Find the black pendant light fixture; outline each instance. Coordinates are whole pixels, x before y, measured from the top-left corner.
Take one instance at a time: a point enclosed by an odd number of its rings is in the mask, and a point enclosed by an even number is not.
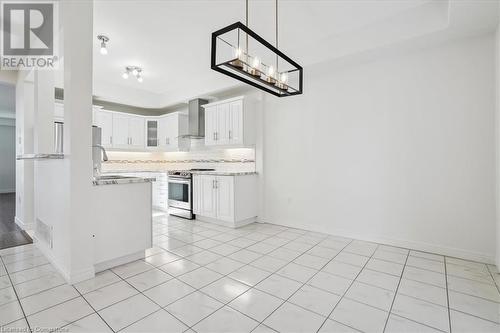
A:
[[[219,72],[279,97],[284,97],[302,94],[303,88],[303,68],[278,49],[278,0],[275,0],[276,20],[276,46],[272,45],[248,27],[248,0],[246,0],[246,24],[237,22],[212,33],[211,46],[211,68]]]

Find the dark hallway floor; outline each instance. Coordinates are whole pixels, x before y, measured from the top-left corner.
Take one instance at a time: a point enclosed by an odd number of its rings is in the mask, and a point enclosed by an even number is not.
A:
[[[0,195],[0,249],[32,243],[32,240],[27,233],[19,228],[15,223],[15,193],[4,193]]]

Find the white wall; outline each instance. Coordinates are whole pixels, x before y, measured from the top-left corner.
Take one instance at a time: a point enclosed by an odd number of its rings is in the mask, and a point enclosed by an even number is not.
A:
[[[496,265],[498,270],[500,271],[500,24],[497,28],[495,36],[496,47],[495,50],[495,62],[496,68],[495,73],[496,91],[496,117],[495,121],[496,129],[495,133],[496,133],[495,141],[496,145],[495,149],[496,155]]]
[[[15,123],[14,126],[0,124],[0,193],[4,193],[15,192],[15,147]]]
[[[304,95],[279,99],[266,94],[264,116],[264,203],[262,219],[269,222],[442,253],[450,255],[493,262],[495,255],[495,146],[494,35],[487,35],[411,52],[378,58],[369,62],[341,67],[328,63],[306,68]]]

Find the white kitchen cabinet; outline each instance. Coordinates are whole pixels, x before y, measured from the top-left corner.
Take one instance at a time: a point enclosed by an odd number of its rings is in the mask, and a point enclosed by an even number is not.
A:
[[[217,111],[217,107],[216,105],[208,107],[204,104],[205,112],[205,145],[209,146],[216,145],[217,143],[216,139],[217,127],[217,119],[218,115]]]
[[[113,113],[101,110],[94,110],[94,120],[93,124],[101,128],[101,144],[106,148],[112,147],[113,141]]]
[[[146,135],[145,144],[146,148],[154,150],[159,147],[159,127],[160,119],[155,119],[147,118],[145,121],[145,131]]]
[[[156,180],[153,184],[153,208],[158,209],[164,211],[168,211],[168,178],[166,173],[154,173],[150,176],[156,178]]]
[[[145,148],[145,134],[144,130],[145,130],[144,126],[145,126],[144,118],[139,116],[131,116],[129,119],[129,130],[130,142],[129,144],[131,148]]]
[[[113,139],[113,148],[120,148],[125,149],[129,148],[130,137],[129,136],[129,116],[123,114],[119,114],[115,113],[112,117]]]
[[[181,112],[176,112],[158,117],[148,117],[124,113],[98,109],[93,111],[93,124],[102,128],[102,142],[104,146],[109,149],[141,151],[149,150],[160,151],[185,151],[189,149],[190,143],[189,138],[182,137],[188,132],[188,115]]]
[[[168,210],[168,178],[167,173],[163,172],[129,172],[125,173],[120,173],[120,175],[125,176],[139,177],[148,178],[154,178],[157,180],[152,183],[152,207],[155,209],[167,212]],[[109,173],[112,174],[112,172]]]
[[[128,149],[140,149],[145,147],[144,121],[143,117],[118,113],[114,113],[112,121],[113,135],[113,148]]]
[[[244,145],[243,130],[243,100],[241,99],[229,103],[230,110],[229,113],[229,131],[228,129],[229,143],[231,144],[240,145]],[[249,133],[252,130],[248,129]]]
[[[217,219],[224,221],[230,222],[234,221],[234,176],[221,176],[215,178],[216,196],[216,203],[217,201],[216,209]]]
[[[257,180],[256,175],[221,176],[207,175],[193,175],[193,210],[199,220],[216,223],[228,226],[237,227],[254,222],[257,216]]]
[[[193,177],[193,207],[194,213],[204,216],[212,218],[217,218],[217,201],[216,203],[217,195],[215,185],[215,177],[208,175],[199,175]]]
[[[255,111],[252,107],[252,103],[243,97],[237,97],[230,99],[216,102],[204,105],[205,111],[205,145],[210,146],[218,145],[225,146],[249,146],[255,144],[255,128],[256,124],[255,117]]]
[[[158,134],[159,147],[161,151],[179,151],[185,150],[189,147],[186,145],[190,142],[186,139],[181,136],[187,134],[188,126],[188,115],[183,113],[177,112],[173,112],[175,113],[168,114],[160,118],[159,117],[158,129],[159,127]]]

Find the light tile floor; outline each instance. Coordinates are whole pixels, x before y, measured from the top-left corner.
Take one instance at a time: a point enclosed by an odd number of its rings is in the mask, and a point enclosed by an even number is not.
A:
[[[73,286],[69,286],[32,244],[0,251],[0,332],[16,329],[59,329],[69,332],[352,332],[500,332],[500,276],[494,266],[405,249],[268,224],[253,224],[236,230],[206,223],[188,221],[156,214],[153,226],[155,247],[146,251],[145,259],[99,273],[95,278]]]

